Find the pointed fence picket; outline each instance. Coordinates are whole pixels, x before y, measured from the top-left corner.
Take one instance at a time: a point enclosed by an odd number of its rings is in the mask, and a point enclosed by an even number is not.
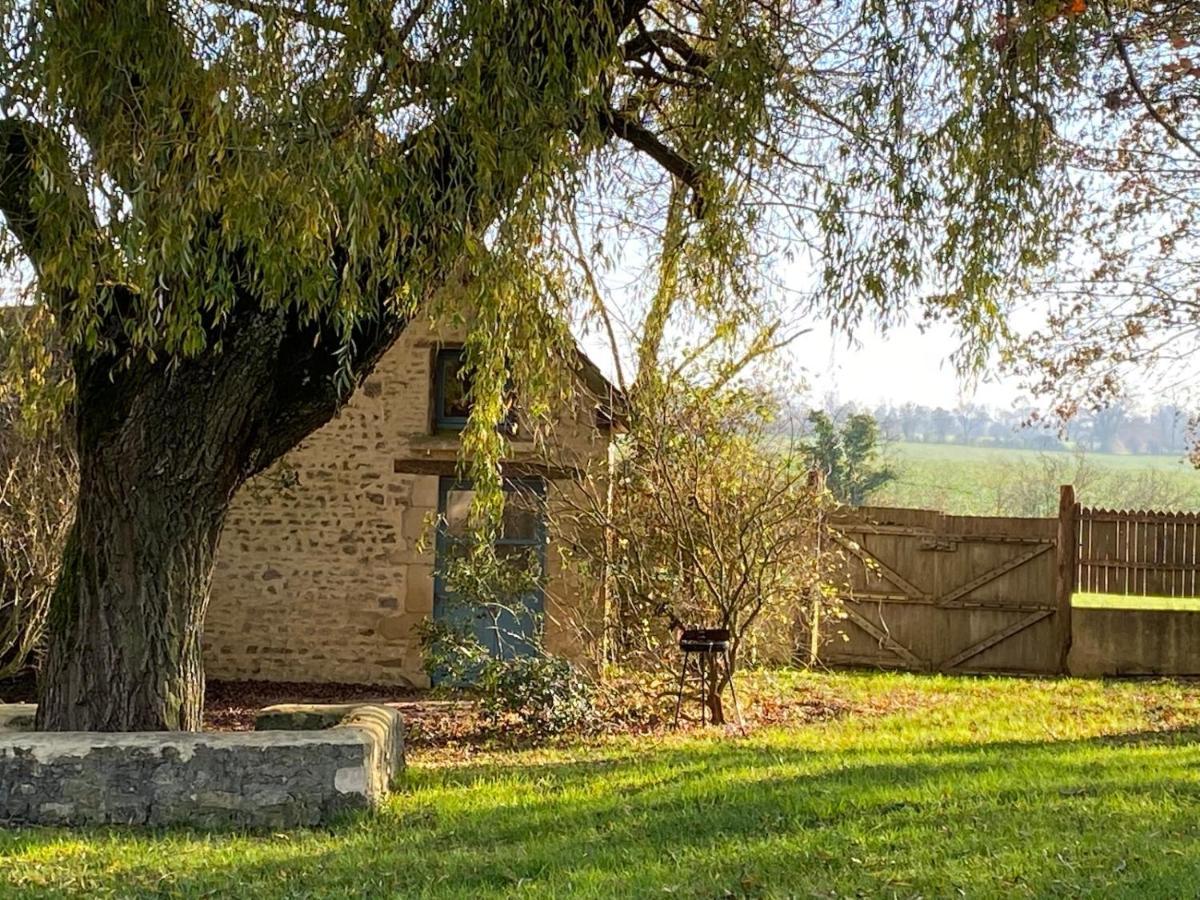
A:
[[[1140,510],[1115,510],[1082,507],[1078,512],[1078,552],[1076,590],[1081,592],[1132,596],[1195,597],[1200,586],[1197,579],[1200,541],[1200,518],[1196,513]]]

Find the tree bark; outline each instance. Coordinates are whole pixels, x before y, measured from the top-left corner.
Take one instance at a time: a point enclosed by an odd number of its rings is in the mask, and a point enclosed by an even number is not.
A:
[[[298,393],[285,365],[301,362],[283,314],[256,314],[223,334],[224,347],[190,360],[155,364],[136,363],[114,374],[112,358],[77,362],[76,439],[81,474],[76,516],[48,619],[49,646],[39,685],[38,728],[50,730],[195,730],[200,728],[204,682],[201,655],[202,632],[217,545],[232,497],[241,484],[333,414],[338,399],[315,388]]]
[[[228,502],[205,487],[184,498],[178,490],[159,492],[162,479],[147,479],[144,456],[123,467],[121,455],[108,445],[85,460],[74,528],[70,536],[49,619],[50,646],[43,671],[38,711],[38,727],[51,730],[199,730],[204,686],[201,652],[202,625],[209,592],[215,550]],[[178,461],[162,459],[170,468]]]

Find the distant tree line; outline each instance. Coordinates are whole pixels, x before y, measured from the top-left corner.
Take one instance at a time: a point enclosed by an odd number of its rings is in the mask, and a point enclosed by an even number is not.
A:
[[[1007,410],[967,402],[950,408],[913,403],[877,405],[874,409],[851,402],[844,403],[832,396],[824,399],[823,412],[835,422],[845,422],[855,415],[866,413],[874,417],[884,440],[937,444],[947,444],[1041,450],[1083,450],[1096,453],[1120,453],[1154,455],[1182,455],[1194,444],[1193,414],[1176,404],[1162,403],[1145,412],[1121,403],[1096,411],[1079,412],[1068,424],[1064,432],[1038,424],[1035,407],[1015,405]],[[796,407],[793,420],[800,422],[810,421],[808,408]]]

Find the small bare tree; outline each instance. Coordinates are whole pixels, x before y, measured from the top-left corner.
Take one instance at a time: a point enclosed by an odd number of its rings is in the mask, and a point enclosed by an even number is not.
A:
[[[22,317],[25,326],[19,338],[9,338],[0,320],[0,678],[18,674],[35,664],[42,647],[43,630],[72,513],[78,483],[76,463],[68,437],[69,421],[57,392],[63,382],[60,362],[45,339],[49,333],[37,312],[9,308],[0,310],[8,320]]]
[[[42,631],[57,575],[63,544],[71,519],[71,503],[77,486],[74,462],[63,450],[63,444],[42,434],[25,435],[6,433],[0,444],[0,678],[16,674],[30,666],[40,649]]]
[[[564,514],[576,519],[561,534],[586,536],[569,547],[575,561],[603,580],[608,593],[611,657],[624,663],[655,667],[676,661],[676,654],[664,652],[679,627],[723,628],[731,632],[729,671],[714,667],[704,694],[714,723],[724,722],[722,696],[737,665],[749,656],[793,658],[797,622],[823,572],[818,536],[828,498],[809,483],[802,448],[770,432],[773,405],[765,394],[746,388],[699,389],[680,383],[656,384],[640,391],[636,408],[630,411],[629,430],[615,452],[607,478],[587,479]]]

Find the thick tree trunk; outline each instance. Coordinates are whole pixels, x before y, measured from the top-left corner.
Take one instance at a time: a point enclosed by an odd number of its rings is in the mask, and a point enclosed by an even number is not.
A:
[[[49,644],[39,686],[38,727],[50,730],[194,730],[200,728],[204,681],[200,646],[216,550],[226,512],[237,487],[333,414],[337,398],[281,370],[281,360],[305,362],[296,345],[313,346],[312,336],[297,338],[279,316],[260,315],[224,332],[224,348],[181,363],[139,363],[114,371],[111,359],[78,364],[76,410],[80,481],[76,519],[48,619]]]
[[[62,572],[51,607],[49,652],[43,669],[39,713],[39,727],[56,730],[195,730],[200,727],[204,680],[201,658],[201,636],[217,542],[228,501],[201,487],[189,496],[179,491],[159,492],[162,479],[149,478],[136,460],[121,468],[119,454],[104,453],[85,461],[75,525],[68,543]]]

